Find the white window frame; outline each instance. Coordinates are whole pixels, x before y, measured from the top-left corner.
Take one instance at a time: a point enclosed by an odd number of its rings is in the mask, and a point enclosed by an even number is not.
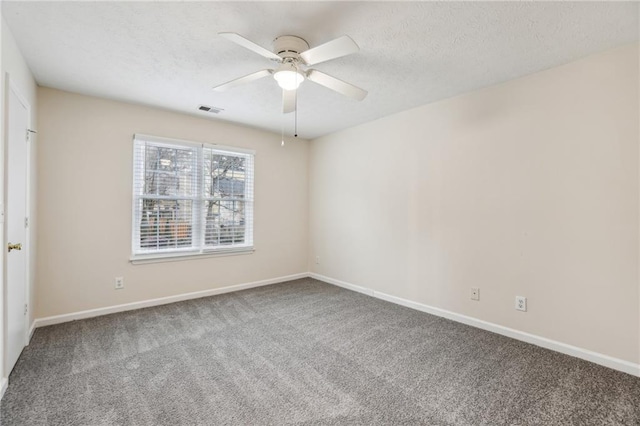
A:
[[[255,249],[253,245],[253,215],[254,205],[253,194],[255,158],[255,151],[246,149],[221,145],[201,143],[191,141],[139,134],[135,134],[133,138],[133,170],[132,183],[133,193],[132,204],[131,255],[130,260],[133,264],[183,260],[200,257],[224,256],[254,253]],[[136,168],[136,164],[142,160],[138,158],[139,153],[138,144],[146,142],[169,147],[183,148],[185,147],[197,149],[197,157],[194,161],[194,165],[198,171],[196,179],[197,194],[193,196],[162,197],[162,198],[180,200],[189,199],[193,201],[192,238],[192,247],[153,250],[145,250],[140,248],[140,219],[142,215],[137,212],[142,198],[151,198],[143,193],[144,169]],[[247,172],[250,176],[245,181],[243,202],[245,203],[245,228],[244,243],[230,246],[224,245],[215,247],[205,246],[203,242],[205,229],[204,208],[204,203],[211,198],[204,197],[204,176],[203,153],[204,149],[210,149],[224,155],[243,156],[248,160]]]

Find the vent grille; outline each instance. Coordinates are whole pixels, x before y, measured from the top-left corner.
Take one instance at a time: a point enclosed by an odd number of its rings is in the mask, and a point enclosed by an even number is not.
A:
[[[216,107],[204,105],[199,105],[198,110],[205,112],[208,112],[213,114],[217,114],[224,110],[224,109]]]

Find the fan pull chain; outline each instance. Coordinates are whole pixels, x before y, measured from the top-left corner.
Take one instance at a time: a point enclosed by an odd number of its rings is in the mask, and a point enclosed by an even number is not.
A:
[[[281,147],[284,147],[285,144],[284,139],[284,130],[285,124],[286,114],[283,112],[281,120]],[[282,110],[284,111],[285,102],[285,98],[284,93],[283,91],[282,102]]]
[[[297,133],[298,117],[297,92],[298,94],[299,86],[299,75],[296,71],[296,79],[297,87],[295,91],[294,98],[294,103],[295,107],[294,114],[295,112],[294,123],[294,137],[296,138],[298,137]],[[298,71],[298,67],[296,62],[296,70],[297,72]]]
[[[284,126],[285,116],[283,113],[281,123],[281,146],[284,147]],[[283,102],[284,104],[284,101]]]

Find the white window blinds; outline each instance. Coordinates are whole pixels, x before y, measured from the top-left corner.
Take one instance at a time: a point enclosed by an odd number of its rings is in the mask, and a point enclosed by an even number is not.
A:
[[[135,134],[134,139],[133,220],[132,251],[134,258],[157,254],[169,254],[184,255],[252,249],[253,243],[253,170],[254,154],[250,151]]]

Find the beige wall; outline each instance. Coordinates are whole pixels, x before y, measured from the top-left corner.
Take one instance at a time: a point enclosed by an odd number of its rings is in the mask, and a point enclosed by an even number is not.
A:
[[[1,28],[1,81],[0,92],[2,93],[0,105],[0,117],[2,117],[0,159],[0,199],[5,200],[5,171],[6,157],[5,110],[7,77],[25,100],[30,104],[31,111],[31,128],[35,127],[37,115],[36,83],[23,57],[18,48],[11,32],[2,17]],[[37,197],[37,169],[36,165],[37,151],[37,135],[30,139],[30,188],[31,194],[29,202],[30,231],[30,241],[23,245],[28,251],[30,260],[29,281],[29,290],[30,296],[27,326],[30,327],[35,317],[33,308],[35,296],[36,266],[36,233],[37,217],[36,213]],[[0,276],[3,282],[1,299],[3,311],[1,317],[2,323],[0,341],[2,345],[0,353],[0,366],[4,366],[4,354],[6,346],[5,335],[6,329],[4,323],[5,318],[6,274],[5,268],[7,251],[3,249],[0,264]],[[0,241],[5,245],[4,225],[0,229]],[[6,376],[7,372],[3,372],[2,377]]]
[[[41,87],[37,97],[42,113],[38,120],[40,146],[39,167],[39,228],[37,300],[37,317],[48,316],[280,277],[307,271],[308,211],[307,185],[308,173],[308,142],[303,140],[292,141],[283,148],[278,135],[222,122],[183,115],[151,108],[79,95]],[[131,247],[132,160],[132,135],[138,133],[255,149],[255,184],[254,243],[256,250],[253,254],[138,265],[129,263]],[[115,276],[124,276],[125,290],[114,290]]]
[[[315,140],[310,145],[310,269],[322,275],[501,325],[636,363],[640,362],[639,345],[638,223],[639,219],[638,45],[613,50],[507,83],[407,111]],[[525,314],[514,309],[515,295],[527,296],[529,310]],[[481,301],[469,300],[470,287],[480,287]]]
[[[36,318],[296,274],[310,270],[326,276],[637,363],[640,359],[639,222],[639,127],[638,45],[623,47],[504,84],[414,109],[315,140],[291,142],[281,149],[277,135],[240,126],[44,88],[38,89],[39,121],[39,234]],[[131,135],[139,133],[239,146],[256,150],[255,254],[142,265],[130,265],[131,197]],[[513,309],[515,295],[527,296],[530,310],[524,314]],[[469,300],[470,286],[481,288],[481,302]],[[114,276],[125,276],[125,290],[113,290]]]

